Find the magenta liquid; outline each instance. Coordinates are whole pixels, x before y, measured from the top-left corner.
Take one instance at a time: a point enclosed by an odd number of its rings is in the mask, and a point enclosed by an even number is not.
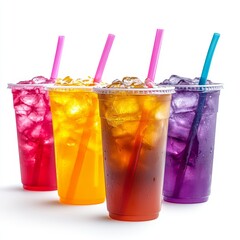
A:
[[[24,82],[25,85],[21,84],[16,84],[11,86],[13,97],[13,102],[15,111],[18,143],[19,155],[21,174],[21,178],[24,189],[40,191],[57,190],[54,151],[52,120],[50,109],[48,93],[41,85],[36,86]]]
[[[219,96],[221,87],[213,84],[213,87],[209,87],[202,89],[192,86],[193,83],[181,78],[180,84],[181,85],[177,85],[176,92],[172,97],[171,110],[169,122],[165,171],[163,192],[164,200],[177,203],[198,203],[207,201],[210,194],[211,186],[214,151],[215,133]],[[174,76],[176,81],[177,76]]]

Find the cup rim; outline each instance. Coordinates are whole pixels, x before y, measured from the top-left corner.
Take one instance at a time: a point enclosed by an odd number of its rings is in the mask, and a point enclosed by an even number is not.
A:
[[[9,83],[8,86],[8,88],[13,89],[13,88],[16,89],[28,88],[41,87],[45,88],[49,86],[53,85],[53,83],[41,84],[24,84],[18,83],[20,84],[16,83]]]
[[[157,87],[151,88],[115,88],[97,87],[93,87],[93,91],[99,94],[116,94],[114,95],[120,94],[124,94],[141,95],[162,95],[171,94],[175,93],[175,89],[174,86],[164,85],[162,85]]]
[[[193,85],[189,84],[191,85],[171,85],[174,86],[176,91],[194,91],[201,92],[208,91],[206,92],[211,91],[218,91],[222,89],[223,89],[223,84],[221,83],[211,83],[213,84],[199,85],[195,84]]]
[[[45,88],[49,91],[63,92],[74,91],[79,90],[87,92],[93,92],[93,86],[88,86],[72,85],[51,85],[53,86],[48,86]]]

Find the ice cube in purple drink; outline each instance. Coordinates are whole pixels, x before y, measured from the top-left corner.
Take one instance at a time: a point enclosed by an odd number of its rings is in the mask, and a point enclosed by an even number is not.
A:
[[[177,95],[174,95],[172,99],[172,103],[171,106],[174,113],[180,113],[193,111],[196,109],[198,102],[198,94],[193,92],[181,92],[179,91]]]
[[[187,118],[184,119],[180,118],[187,114],[178,114],[176,115],[171,115],[173,116],[169,119],[169,123],[168,134],[170,137],[178,138],[177,139],[186,141],[188,137],[190,130],[191,124],[189,119]]]
[[[170,137],[169,135],[167,143],[167,154],[170,154],[174,156],[178,156],[184,149],[186,145],[186,142],[180,140],[176,138]]]
[[[173,75],[171,76],[170,77],[170,78],[165,80],[161,83],[159,84],[168,85],[175,85],[182,84],[186,84],[188,85],[192,80],[188,78],[181,77],[177,75]]]

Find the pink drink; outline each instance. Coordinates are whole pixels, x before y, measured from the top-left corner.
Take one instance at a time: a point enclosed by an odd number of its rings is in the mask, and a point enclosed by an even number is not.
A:
[[[12,88],[13,99],[13,103],[15,111],[17,132],[21,175],[22,184],[24,189],[40,191],[57,190],[54,150],[52,123],[52,118],[50,110],[49,99],[48,93],[45,89],[43,85],[51,83],[49,80],[43,77],[36,77],[28,81],[22,81],[17,84],[9,84],[9,88]]]

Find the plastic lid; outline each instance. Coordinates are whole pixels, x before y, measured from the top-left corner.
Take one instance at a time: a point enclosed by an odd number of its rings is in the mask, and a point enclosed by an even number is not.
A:
[[[190,91],[203,92],[207,91],[205,92],[214,91],[218,91],[222,89],[223,89],[223,84],[219,83],[213,83],[215,84],[199,85],[171,85],[174,86],[176,91]]]
[[[45,88],[45,87],[53,85],[53,83],[43,84],[15,84],[9,83],[8,86],[8,88],[15,89],[30,88],[41,87]]]
[[[174,88],[175,90],[174,86],[161,85],[161,86],[154,88],[115,88],[97,87],[93,87],[93,91],[99,94],[114,94],[119,95],[123,94],[136,95],[156,95],[171,94],[175,93]]]
[[[62,92],[79,91],[89,92],[93,92],[93,86],[88,86],[72,85],[53,85],[51,86],[46,86],[47,90],[52,91]]]

